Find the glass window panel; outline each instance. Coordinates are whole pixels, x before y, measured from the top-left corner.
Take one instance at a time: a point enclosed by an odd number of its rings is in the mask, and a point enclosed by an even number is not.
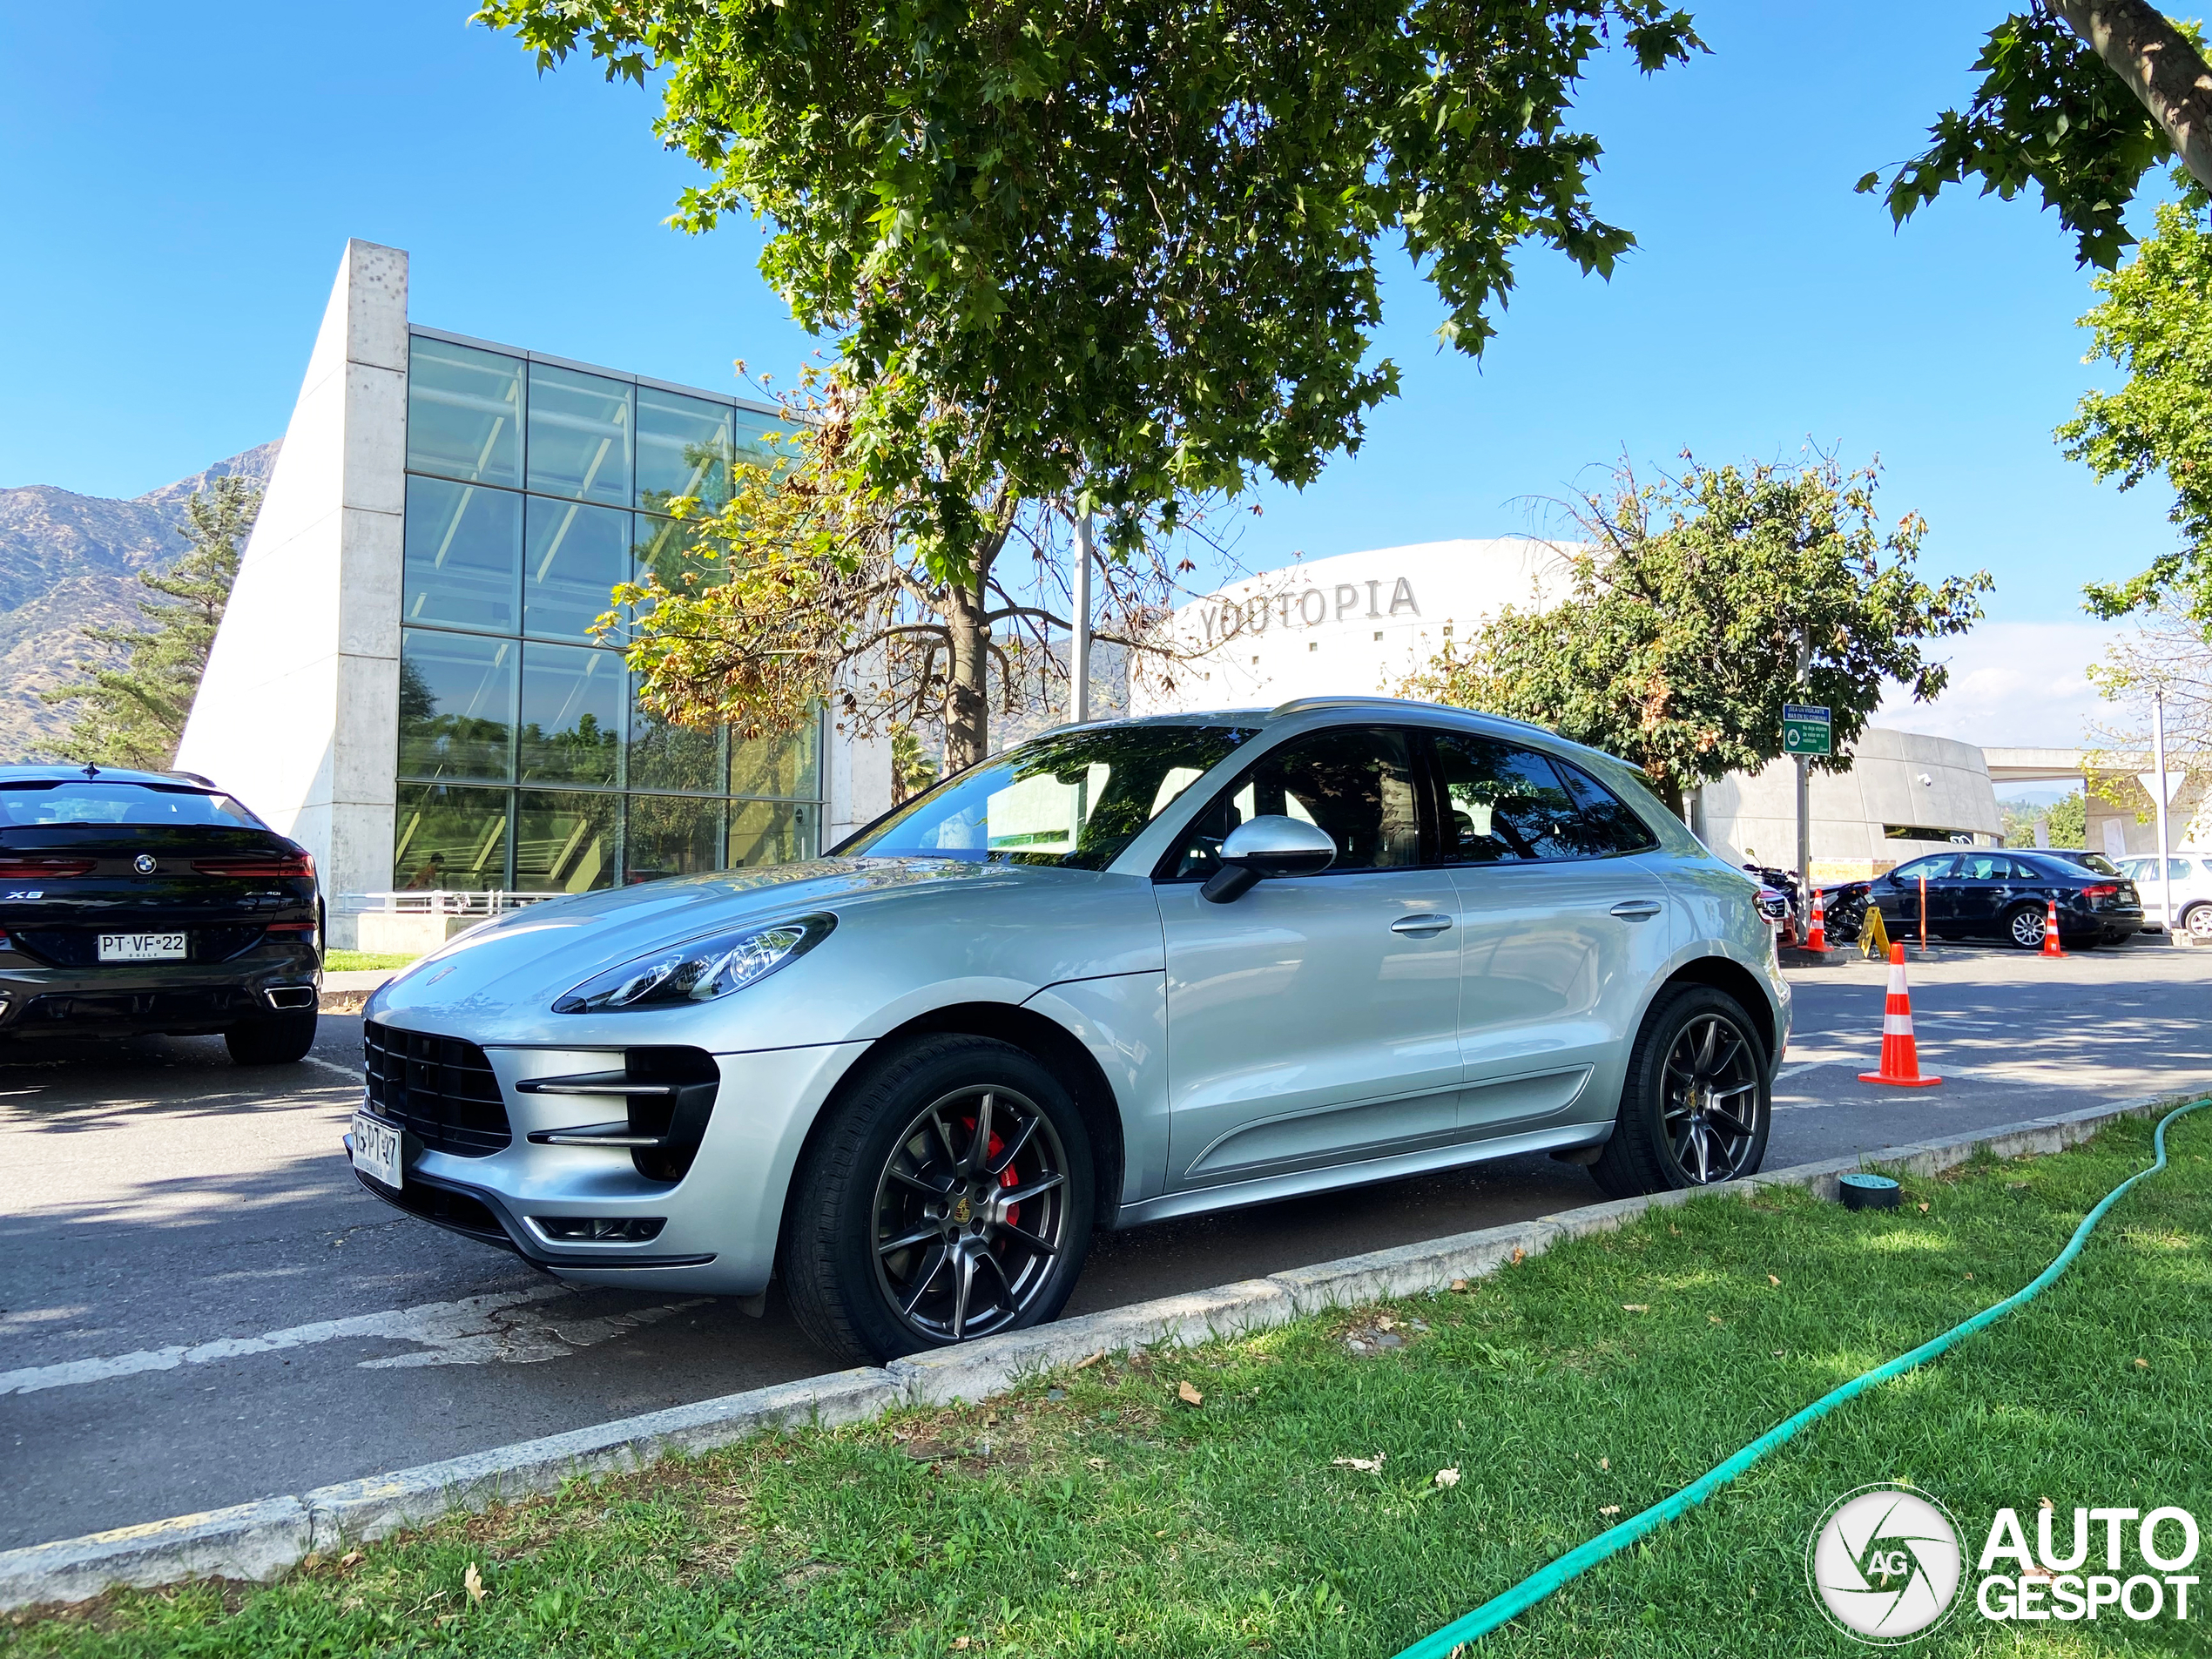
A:
[[[1589,827],[1549,759],[1537,752],[1490,738],[1464,733],[1439,733],[1435,744],[1446,788],[1443,846],[1447,862],[1487,863],[1585,856],[1591,854]]]
[[[529,501],[523,563],[524,632],[588,642],[591,624],[612,608],[611,589],[630,577],[630,514],[578,503],[531,497]]]
[[[528,425],[528,488],[534,491],[624,507],[631,505],[631,386],[627,383],[541,364],[530,365]]]
[[[1585,856],[1605,856],[1643,851],[1657,846],[1657,838],[1627,804],[1595,779],[1572,765],[1554,759],[1554,765],[1581,810],[1581,817],[1577,847]]]
[[[626,880],[632,884],[681,874],[713,871],[722,867],[724,805],[721,801],[637,794],[627,798],[627,826],[624,844]]]
[[[522,482],[523,362],[518,359],[417,336],[410,338],[407,468],[476,482],[518,487]]]
[[[720,730],[697,730],[671,725],[654,715],[636,701],[633,691],[627,779],[630,788],[674,790],[719,795],[724,790]]]
[[[664,586],[681,590],[688,575],[696,576],[699,583],[716,583],[725,578],[727,567],[721,560],[699,560],[690,556],[699,538],[697,523],[651,516],[642,513],[637,516],[633,554],[637,579],[642,581],[648,573],[658,576]]]
[[[817,809],[811,805],[761,801],[733,801],[729,804],[728,867],[738,868],[788,862],[814,856]]]
[[[1219,803],[1192,826],[1204,836],[1217,829],[1220,836],[1257,816],[1282,815],[1313,823],[1330,833],[1339,849],[1331,872],[1413,866],[1421,862],[1419,819],[1407,736],[1397,728],[1332,728],[1298,738],[1262,757],[1227,792],[1225,818]]]
[[[523,496],[509,491],[411,475],[407,483],[403,586],[403,621],[509,633],[516,630]]]
[[[401,776],[504,782],[511,779],[516,644],[510,641],[410,629],[403,633],[399,691],[399,770]]]
[[[581,893],[613,885],[616,864],[616,826],[622,798],[618,795],[529,790],[517,792],[515,822],[515,891]]]
[[[610,651],[532,643],[524,648],[520,715],[520,781],[610,785],[615,784],[624,699],[624,666],[620,654]]]
[[[666,512],[672,499],[694,496],[710,509],[718,508],[729,500],[731,468],[739,458],[734,436],[732,406],[640,386],[637,390],[638,506],[654,512]]]
[[[485,891],[505,888],[509,791],[401,783],[397,791],[392,887],[395,890]]]
[[[736,795],[769,796],[790,799],[817,799],[820,734],[819,718],[810,718],[801,730],[786,738],[743,740],[733,737],[730,745],[730,792]]]

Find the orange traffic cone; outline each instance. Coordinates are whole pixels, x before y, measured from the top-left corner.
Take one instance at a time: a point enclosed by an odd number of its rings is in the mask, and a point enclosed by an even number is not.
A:
[[[1904,1087],[1930,1087],[1940,1083],[1941,1078],[1919,1073],[1906,981],[1905,948],[1902,943],[1892,945],[1879,1068],[1876,1073],[1859,1074],[1860,1082]]]
[[[1825,938],[1824,910],[1817,888],[1813,891],[1810,928],[1805,945],[1807,950],[1824,952],[1829,948]]]
[[[2061,947],[2058,914],[2054,899],[2047,900],[2047,921],[2040,954],[2043,957],[2062,957],[2066,954]]]

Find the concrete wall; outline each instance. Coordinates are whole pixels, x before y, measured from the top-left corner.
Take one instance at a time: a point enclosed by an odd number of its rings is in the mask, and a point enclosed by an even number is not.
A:
[[[1812,772],[1810,790],[1811,853],[1815,880],[1828,880],[1875,874],[1949,842],[1885,838],[1885,825],[1907,825],[1970,832],[1988,843],[2001,839],[2001,816],[1981,752],[1971,744],[1875,727],[1862,734],[1847,773]],[[1795,766],[1779,759],[1756,774],[1736,772],[1703,789],[1701,833],[1716,851],[1735,860],[1790,868],[1796,858]]]
[[[347,243],[277,463],[179,751],[178,765],[209,776],[315,855],[326,897],[388,887],[394,821],[406,416],[408,256],[404,252],[355,239]],[[330,943],[352,948],[353,920],[332,903]]]

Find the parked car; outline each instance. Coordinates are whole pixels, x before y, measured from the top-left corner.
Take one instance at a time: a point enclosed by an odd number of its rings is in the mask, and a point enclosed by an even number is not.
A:
[[[311,1047],[316,1030],[322,914],[312,857],[206,779],[187,773],[20,765],[0,767],[0,1037],[102,1036],[141,1033],[224,1035],[233,1060],[250,1065],[295,1062]]]
[[[2168,854],[2166,875],[2170,883],[2174,907],[2179,927],[2197,940],[2212,940],[2212,859]],[[2139,891],[2146,927],[2166,927],[2164,889],[2155,856],[2123,859],[2117,867]]]
[[[1841,883],[1822,889],[1829,930],[1838,937],[1855,936],[1868,902],[1878,907],[1892,939],[1916,938],[1921,927],[1921,880],[1925,878],[1926,926],[1931,935],[1951,941],[1989,937],[2029,949],[2040,948],[2052,900],[2057,902],[2062,946],[2069,949],[2123,941],[2141,928],[2143,912],[2134,882],[2114,872],[2100,873],[2071,856],[2044,849],[1965,849],[1912,860],[1869,881]]]
[[[383,985],[365,1008],[366,1099],[347,1143],[361,1184],[390,1204],[583,1284],[754,1296],[779,1272],[801,1325],[843,1358],[874,1360],[1051,1318],[1068,1299],[1095,1231],[1538,1150],[1565,1156],[1614,1194],[1707,1184],[1758,1169],[1791,1004],[1750,880],[1707,853],[1623,764],[1529,726],[1425,705],[1360,698],[1089,725],[1044,735],[955,775],[817,860],[567,897],[464,934]]]

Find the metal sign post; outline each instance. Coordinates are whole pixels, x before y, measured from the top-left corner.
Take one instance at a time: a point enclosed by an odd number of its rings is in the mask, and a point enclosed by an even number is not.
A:
[[[2168,796],[2172,786],[2167,771],[2163,717],[2163,692],[2161,685],[2154,688],[2154,765],[2156,776],[2156,825],[2158,867],[2161,879],[2162,917],[2168,944],[2174,945],[2180,940],[2174,916],[2168,853]]]
[[[1076,516],[1076,558],[1073,577],[1073,616],[1070,669],[1072,682],[1071,718],[1078,725],[1090,719],[1089,655],[1091,637],[1091,568],[1093,557],[1092,517],[1087,513]]]
[[[1831,754],[1832,715],[1829,706],[1785,704],[1783,710],[1784,749],[1796,763],[1797,863],[1801,903],[1809,910],[1812,888],[1810,867],[1809,765],[1811,759]]]

